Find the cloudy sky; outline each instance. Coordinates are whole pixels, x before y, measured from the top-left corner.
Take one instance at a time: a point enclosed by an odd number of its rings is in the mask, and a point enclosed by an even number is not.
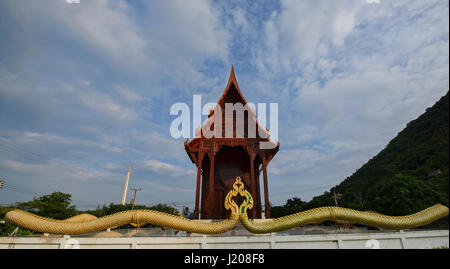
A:
[[[69,192],[78,208],[85,209],[112,202],[120,203],[127,166],[132,168],[129,187],[142,187],[136,198],[139,204],[173,203],[194,205],[195,169],[184,150],[183,139],[173,139],[170,134],[170,106],[179,101],[192,106],[193,94],[201,94],[203,103],[217,102],[224,89],[233,63],[240,87],[247,101],[255,103],[278,103],[280,150],[268,167],[270,201],[277,206],[294,196],[308,200],[342,181],[382,149],[410,121],[416,118],[449,90],[449,4],[448,0],[388,1],[347,0],[275,1],[168,1],[80,0],[80,4],[69,4],[64,0],[33,1],[19,0],[1,0],[0,5],[0,176],[6,183],[0,194],[0,204],[8,204],[55,191]]]

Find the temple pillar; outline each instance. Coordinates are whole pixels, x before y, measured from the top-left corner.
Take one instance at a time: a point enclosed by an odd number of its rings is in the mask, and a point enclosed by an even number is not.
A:
[[[197,164],[197,174],[196,193],[195,206],[194,215],[197,220],[199,217],[199,210],[200,192],[200,186],[201,182],[202,170],[203,157],[204,153],[203,152],[199,152]]]
[[[209,190],[208,201],[209,199],[209,204],[208,208],[209,208],[208,216],[214,212],[215,212],[214,197],[214,187],[215,179],[214,181],[215,163],[215,155],[214,146],[210,156],[210,164]]]
[[[257,212],[257,216],[258,218],[262,218],[262,210],[261,205],[262,205],[261,201],[261,197],[260,193],[261,193],[260,187],[260,183],[259,176],[260,174],[258,170],[259,169],[259,165],[258,164],[256,175],[255,173],[256,191],[256,196],[255,200],[257,205],[258,205]]]
[[[266,218],[270,218],[270,208],[268,192],[267,172],[266,165],[267,167],[267,164],[265,160],[263,160],[263,168],[264,186],[265,206],[265,216]]]
[[[255,218],[257,218],[257,213],[258,209],[257,208],[258,204],[255,198],[257,195],[255,178],[254,165],[254,154],[253,149],[250,149],[249,155],[250,159],[250,177],[251,189],[254,201],[253,201],[255,206],[254,207],[252,211],[251,217],[254,219]]]

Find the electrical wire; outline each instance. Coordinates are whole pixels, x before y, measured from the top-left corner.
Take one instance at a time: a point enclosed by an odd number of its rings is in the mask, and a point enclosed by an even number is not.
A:
[[[290,189],[285,191],[280,191],[270,192],[270,194],[276,194],[289,193],[296,192],[300,193],[304,193],[312,191],[327,189],[329,189],[332,187],[328,186],[321,186],[321,187],[303,188],[294,189]]]
[[[6,142],[4,138],[3,138],[1,139],[0,140],[0,148],[20,156],[20,157],[29,159],[33,160],[37,160],[41,161],[47,159],[51,159],[47,156],[43,156],[42,154],[38,154],[34,152],[29,151],[12,144],[10,142]],[[23,153],[24,153],[28,154],[27,155],[26,157]]]

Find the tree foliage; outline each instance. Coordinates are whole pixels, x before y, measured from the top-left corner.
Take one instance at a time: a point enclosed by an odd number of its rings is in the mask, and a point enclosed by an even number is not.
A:
[[[25,211],[41,216],[59,220],[68,218],[72,216],[76,215],[77,211],[75,206],[71,204],[71,195],[66,193],[58,192],[53,192],[53,193],[36,198],[35,197],[32,201],[16,203],[16,207]]]
[[[297,197],[293,197],[295,198],[288,199],[285,205],[281,206],[277,206],[271,207],[271,211],[270,209],[272,219],[273,218],[276,218],[295,213],[304,210],[306,203],[299,198]]]
[[[143,205],[135,205],[133,208],[131,204],[126,204],[126,205],[110,203],[109,206],[104,205],[101,207],[99,206],[94,210],[83,211],[82,213],[88,213],[98,217],[101,217],[127,210],[136,209],[145,209],[158,211],[163,212],[174,215],[179,215],[179,213],[176,209],[165,204],[161,204],[161,203],[150,207]]]
[[[373,210],[389,215],[405,215],[415,213],[433,205],[437,203],[448,204],[448,200],[446,201],[444,196],[432,182],[418,180],[411,176],[400,174],[398,174],[393,177],[382,179],[369,189],[368,194],[368,207]]]

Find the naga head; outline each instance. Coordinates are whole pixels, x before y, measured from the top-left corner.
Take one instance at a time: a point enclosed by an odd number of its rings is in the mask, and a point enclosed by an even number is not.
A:
[[[235,181],[232,188],[227,194],[225,200],[225,207],[227,210],[231,210],[231,215],[242,215],[247,214],[247,209],[251,209],[253,206],[253,199],[251,195],[245,188],[244,184],[241,179],[242,178],[238,176]],[[237,205],[233,198],[237,196],[238,194],[242,196],[245,200],[239,205]]]

